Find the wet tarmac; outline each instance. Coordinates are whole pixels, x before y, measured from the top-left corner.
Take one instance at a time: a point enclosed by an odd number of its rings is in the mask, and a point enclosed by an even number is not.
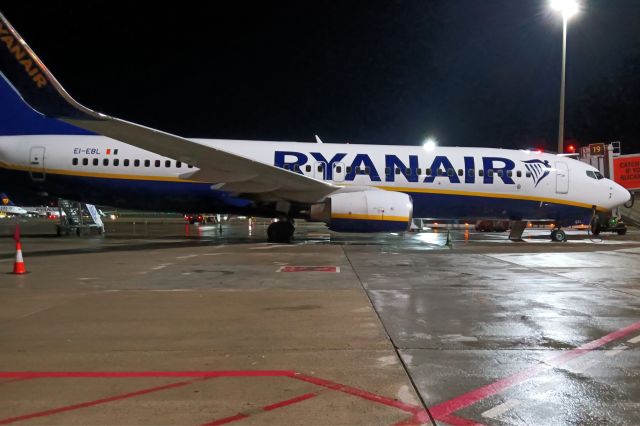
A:
[[[0,378],[0,424],[412,424],[491,425],[640,424],[640,232],[632,230],[625,237],[609,234],[590,239],[584,231],[569,231],[568,243],[552,243],[545,229],[527,229],[524,242],[509,242],[505,233],[478,233],[469,229],[427,231],[401,235],[336,235],[317,225],[299,224],[294,245],[274,245],[263,242],[267,223],[235,220],[223,225],[190,226],[174,219],[133,219],[108,222],[106,236],[54,237],[53,223],[36,219],[22,223],[23,247],[28,275],[10,275],[14,254],[12,221],[0,221]]]

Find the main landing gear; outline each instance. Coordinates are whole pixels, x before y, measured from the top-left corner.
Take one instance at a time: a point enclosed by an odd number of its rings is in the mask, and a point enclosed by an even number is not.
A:
[[[566,233],[559,228],[555,228],[557,229],[552,230],[550,236],[552,241],[557,242],[566,242],[567,238]]]
[[[294,229],[294,224],[292,219],[288,220],[282,220],[272,223],[267,229],[268,242],[273,243],[282,243],[287,244],[291,242],[295,228]]]

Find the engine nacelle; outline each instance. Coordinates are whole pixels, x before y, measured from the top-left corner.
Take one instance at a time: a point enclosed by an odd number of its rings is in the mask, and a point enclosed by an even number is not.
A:
[[[339,193],[329,196],[324,203],[311,206],[311,220],[325,222],[331,230],[339,232],[403,232],[408,230],[412,219],[413,203],[409,195],[403,193],[380,190],[381,191],[366,191]]]

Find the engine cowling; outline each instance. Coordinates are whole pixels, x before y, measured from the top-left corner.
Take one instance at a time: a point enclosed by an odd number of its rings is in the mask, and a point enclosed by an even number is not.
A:
[[[381,191],[364,191],[340,193],[329,196],[325,202],[311,206],[311,220],[325,222],[331,230],[339,232],[403,232],[408,230],[412,219],[413,203],[410,196],[403,193],[380,190]]]

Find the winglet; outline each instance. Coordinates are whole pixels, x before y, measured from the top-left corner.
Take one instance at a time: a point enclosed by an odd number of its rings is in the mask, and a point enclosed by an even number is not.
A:
[[[54,118],[63,118],[87,120],[101,120],[101,115],[77,103],[62,87],[14,28],[8,22],[4,16],[0,13],[0,72],[12,87],[31,108],[46,116]]]
[[[319,136],[317,135],[315,135],[316,141],[317,143],[321,144],[323,143]]]

